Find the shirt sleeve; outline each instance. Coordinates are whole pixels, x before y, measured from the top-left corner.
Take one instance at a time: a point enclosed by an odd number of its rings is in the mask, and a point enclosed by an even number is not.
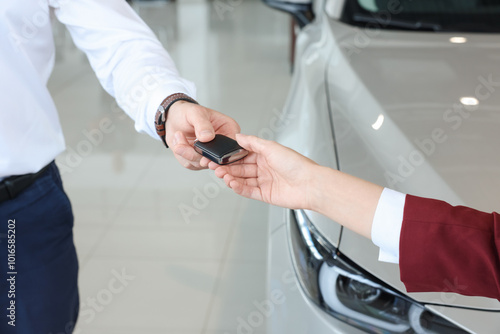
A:
[[[379,257],[379,261],[395,263],[399,263],[399,246],[406,195],[402,193],[386,188],[385,188],[381,195],[376,209],[372,226],[371,236],[373,243],[380,248]]]
[[[77,47],[85,52],[91,65],[104,89],[115,98],[118,104],[135,122],[135,129],[140,132],[144,132],[159,140],[154,127],[154,116],[158,107],[167,96],[176,93],[183,93],[195,98],[195,88],[194,84],[180,77],[172,59],[151,30],[124,0],[49,0],[59,21],[66,25]]]
[[[500,299],[500,216],[497,212],[488,213],[462,206],[453,206],[443,201],[407,195],[401,232],[400,259],[400,270],[401,280],[405,285],[408,292],[452,292],[472,296],[481,296]]]

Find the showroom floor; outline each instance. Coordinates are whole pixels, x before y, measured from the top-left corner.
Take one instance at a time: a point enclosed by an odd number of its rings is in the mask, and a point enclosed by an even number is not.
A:
[[[57,159],[75,214],[75,240],[80,261],[80,287],[81,307],[78,333],[101,334],[174,333],[184,334],[241,333],[240,322],[257,309],[254,302],[264,301],[267,239],[267,207],[263,204],[237,197],[207,171],[195,172],[184,170],[160,143],[134,131],[132,123],[100,87],[83,54],[75,48],[64,27],[55,24],[55,37],[58,51],[55,70],[49,85],[59,110],[67,142],[68,150]],[[289,63],[289,17],[270,9],[257,0],[204,2],[179,0],[176,4],[159,1],[135,1],[132,5],[152,28],[170,52],[183,76],[196,83],[198,90],[198,102],[229,115],[238,121],[244,133],[259,134],[268,138],[273,135],[272,120],[280,114],[290,82]],[[252,333],[265,334],[265,324],[252,327]],[[111,131],[100,132],[99,123],[109,122]]]

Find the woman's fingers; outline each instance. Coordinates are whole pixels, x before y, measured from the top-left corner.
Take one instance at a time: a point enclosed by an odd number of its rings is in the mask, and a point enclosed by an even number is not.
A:
[[[271,143],[268,141],[255,136],[246,135],[238,133],[237,135],[236,133],[236,139],[239,145],[248,150],[252,152],[259,153],[263,153],[264,150],[267,144]]]
[[[227,167],[240,165],[245,164],[253,164],[257,163],[257,155],[251,152],[245,157],[245,158],[235,162],[228,165],[220,165],[212,161],[211,160],[208,164],[208,168],[212,170],[215,170],[220,167]]]
[[[248,198],[258,200],[262,200],[261,190],[258,186],[254,186],[255,183],[251,179],[247,179],[235,178],[228,174],[224,178],[225,183],[237,194]]]
[[[259,185],[257,178],[243,178],[235,177],[229,174],[225,174],[223,177],[224,180],[229,187],[229,181],[235,180],[240,183],[246,186],[254,187],[258,187]]]
[[[235,177],[242,178],[256,178],[258,175],[258,168],[256,164],[241,164],[237,165],[233,165],[220,167],[215,170],[216,177],[222,177],[227,174],[229,174]]]

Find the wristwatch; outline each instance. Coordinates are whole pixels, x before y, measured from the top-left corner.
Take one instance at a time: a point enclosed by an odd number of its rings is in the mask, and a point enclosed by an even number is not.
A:
[[[155,117],[155,125],[156,131],[162,140],[165,146],[168,148],[168,145],[166,141],[166,131],[165,126],[167,113],[172,104],[180,100],[188,101],[195,104],[199,104],[194,99],[183,93],[176,93],[169,96],[162,102],[157,111]]]

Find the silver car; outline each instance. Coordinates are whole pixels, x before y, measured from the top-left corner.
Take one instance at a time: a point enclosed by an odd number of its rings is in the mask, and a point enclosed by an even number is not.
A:
[[[405,193],[445,200],[454,205],[466,205],[485,211],[498,211],[500,207],[500,37],[500,0],[320,0],[313,3],[284,3],[268,0],[269,5],[292,13],[301,29],[296,41],[293,81],[281,121],[283,125],[277,140],[322,164]],[[452,293],[407,293],[399,277],[399,266],[378,261],[378,248],[368,240],[313,212],[275,208],[270,211],[270,231],[267,310],[269,333],[496,333],[500,333],[500,304],[498,300],[480,297],[469,297]],[[460,281],[445,281],[447,287],[460,289]]]

